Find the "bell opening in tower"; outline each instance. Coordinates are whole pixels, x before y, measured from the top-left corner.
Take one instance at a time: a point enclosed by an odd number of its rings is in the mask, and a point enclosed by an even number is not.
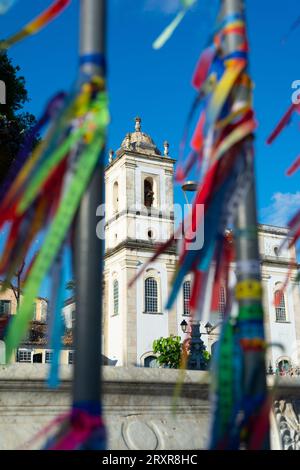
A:
[[[148,208],[152,207],[153,206],[154,198],[153,183],[153,179],[150,177],[149,177],[144,180],[144,205]]]

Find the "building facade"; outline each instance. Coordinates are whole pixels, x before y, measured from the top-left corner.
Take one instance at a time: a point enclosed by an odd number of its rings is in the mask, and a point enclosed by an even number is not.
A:
[[[150,136],[141,131],[141,119],[136,118],[134,133],[128,133],[116,153],[110,152],[109,161],[105,171],[106,215],[105,235],[106,245],[104,283],[104,322],[103,329],[104,355],[115,362],[119,366],[150,366],[153,358],[152,344],[155,339],[173,334],[185,337],[180,325],[184,319],[188,320],[191,279],[187,278],[180,289],[174,308],[170,311],[165,309],[177,260],[176,249],[171,247],[151,264],[129,289],[128,284],[136,275],[143,264],[151,258],[156,249],[156,244],[167,240],[174,231],[173,188],[175,160],[169,156],[169,144],[165,142],[162,154]],[[274,301],[285,281],[289,271],[290,263],[296,259],[295,248],[285,249],[279,252],[279,248],[287,233],[287,229],[262,225],[258,226],[262,276],[264,291],[264,307],[266,314],[266,333],[268,341],[272,346],[268,349],[267,356],[268,365],[274,369],[300,366],[300,308],[299,285],[296,281],[296,267],[292,269],[289,283],[279,305],[275,306]],[[218,327],[209,334],[201,324],[202,338],[210,352],[215,344],[220,333]],[[221,289],[219,302],[220,320],[224,312],[225,300],[225,292]],[[231,275],[233,285],[235,280],[235,266],[232,264]]]
[[[300,362],[300,307],[299,284],[296,279],[299,266],[296,262],[296,251],[295,247],[289,248],[287,247],[279,251],[281,245],[287,236],[288,230],[285,228],[259,225],[259,244],[261,259],[261,267],[263,290],[263,302],[265,314],[265,321],[266,335],[270,346],[267,352],[268,365],[275,369],[285,370],[290,367],[299,370]],[[282,296],[280,291],[284,286],[288,277],[289,280]],[[277,296],[279,297],[279,301],[275,302]],[[294,264],[293,268],[290,267]]]
[[[42,363],[49,364],[52,360],[52,351],[49,346],[48,341],[48,299],[38,296],[32,306],[33,311],[32,320],[26,337],[22,342],[12,358],[12,362],[29,363]],[[5,349],[3,339],[4,331],[9,321],[17,312],[17,299],[18,291],[16,287],[1,289],[0,294],[0,364],[5,362]],[[66,321],[65,333],[63,339],[63,346],[60,355],[60,364],[73,364],[73,343],[72,326]],[[20,302],[22,302],[22,293],[20,293]]]

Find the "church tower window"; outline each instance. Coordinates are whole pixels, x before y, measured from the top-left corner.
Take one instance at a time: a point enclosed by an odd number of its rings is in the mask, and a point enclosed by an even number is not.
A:
[[[191,315],[190,314],[190,306],[189,306],[191,290],[191,285],[190,281],[185,281],[183,285],[183,311],[185,316]]]
[[[158,288],[156,279],[152,277],[150,277],[145,280],[145,312],[148,313],[157,313],[158,311]]]
[[[119,197],[119,193],[118,182],[116,181],[113,186],[113,208],[114,212],[118,212]]]
[[[275,293],[275,306],[276,318],[276,322],[285,322],[287,321],[286,314],[285,297],[282,291],[281,290],[277,290]]]
[[[144,181],[144,205],[148,208],[152,207],[154,200],[153,181],[154,180],[150,177],[147,177]]]
[[[114,315],[118,315],[119,311],[119,284],[118,280],[114,280],[113,283],[113,313]]]

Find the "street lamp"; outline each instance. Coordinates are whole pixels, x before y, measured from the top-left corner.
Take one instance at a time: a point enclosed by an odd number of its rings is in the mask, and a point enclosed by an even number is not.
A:
[[[189,332],[189,353],[188,360],[187,369],[192,370],[207,370],[207,363],[205,359],[203,354],[206,349],[205,345],[201,338],[200,327],[200,321],[195,321],[191,323],[191,329]],[[187,333],[188,329],[188,324],[184,318],[180,325],[183,333]]]
[[[214,329],[213,325],[209,322],[207,324],[206,322],[205,328],[208,335],[210,335],[213,329]]]
[[[183,333],[186,333],[187,331],[188,324],[185,319],[181,322],[181,323],[180,325]]]
[[[188,205],[190,205],[190,204],[187,197],[187,193],[190,192],[196,192],[198,188],[198,183],[194,181],[187,181],[183,183],[181,187],[183,191],[185,199]]]
[[[190,337],[189,346],[189,354],[187,368],[197,370],[206,370],[207,366],[206,362],[203,356],[203,353],[206,349],[204,343],[201,338],[200,327],[200,321],[196,320],[191,323]],[[189,180],[183,183],[181,187],[182,188],[187,205],[190,207],[190,203],[187,196],[187,193],[192,193],[197,191],[199,186],[196,181]],[[180,325],[183,333],[186,333],[188,325],[184,319]]]
[[[191,323],[190,344],[190,350],[188,360],[188,369],[193,370],[207,370],[207,363],[205,359],[203,354],[206,349],[205,345],[201,338],[200,327],[200,321],[196,321]]]

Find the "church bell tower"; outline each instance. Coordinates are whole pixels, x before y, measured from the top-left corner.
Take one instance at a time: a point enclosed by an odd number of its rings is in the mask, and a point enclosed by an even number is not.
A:
[[[163,142],[162,154],[150,136],[141,130],[141,120],[138,116],[135,120],[135,131],[126,135],[120,147],[115,154],[110,151],[108,164],[105,171],[106,211],[105,240],[106,245],[105,258],[104,327],[104,354],[118,365],[147,365],[153,356],[152,348],[153,340],[163,336],[177,333],[176,311],[166,311],[165,306],[169,292],[169,287],[175,267],[176,257],[175,248],[171,248],[155,262],[151,264],[133,286],[129,290],[128,283],[137,273],[143,263],[150,259],[156,249],[156,244],[167,240],[172,234],[174,229],[173,192],[174,160],[169,156],[169,142]]]

